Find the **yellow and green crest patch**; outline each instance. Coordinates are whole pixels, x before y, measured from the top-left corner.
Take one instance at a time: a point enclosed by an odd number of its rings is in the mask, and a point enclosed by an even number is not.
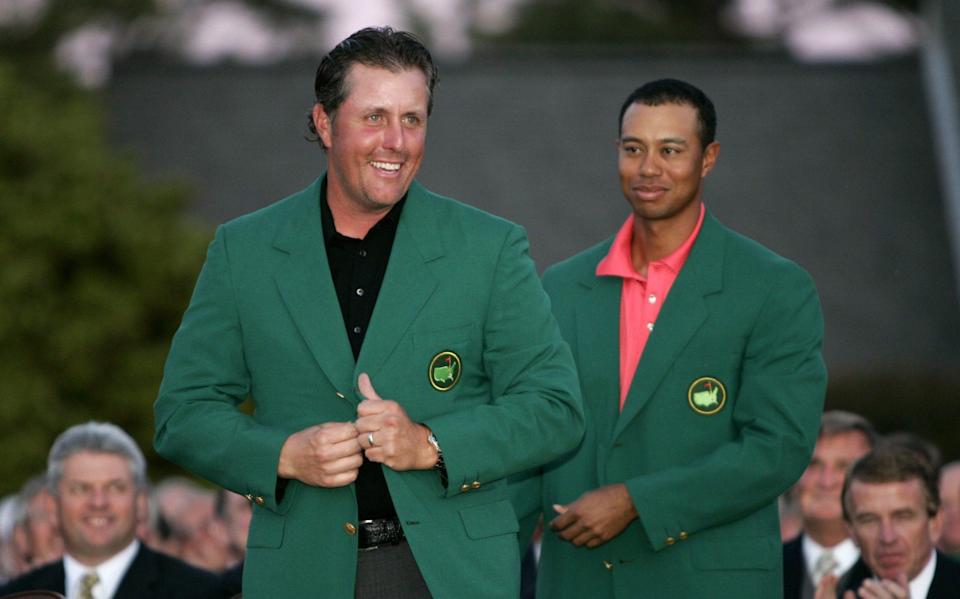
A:
[[[450,390],[459,382],[462,366],[460,357],[454,351],[443,351],[436,354],[431,360],[428,369],[428,378],[431,385],[434,389],[442,392]]]
[[[705,376],[696,379],[690,386],[688,390],[688,402],[691,408],[697,413],[703,415],[710,415],[715,414],[723,408],[727,399],[727,393],[723,384],[717,378]]]

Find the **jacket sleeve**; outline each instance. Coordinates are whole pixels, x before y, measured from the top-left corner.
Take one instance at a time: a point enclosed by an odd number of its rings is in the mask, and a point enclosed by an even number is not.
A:
[[[740,389],[733,403],[734,438],[686,465],[639,476],[625,481],[637,510],[641,525],[654,549],[659,550],[670,544],[668,538],[678,538],[681,532],[691,535],[699,531],[741,519],[770,503],[799,477],[809,460],[819,427],[826,385],[826,371],[821,355],[823,324],[819,300],[813,282],[804,271],[793,265],[778,274],[748,336],[742,360]]]
[[[584,422],[578,379],[569,347],[562,339],[528,251],[528,242],[522,228],[512,226],[502,245],[490,287],[487,313],[483,315],[483,342],[482,359],[485,373],[491,383],[492,402],[430,419],[425,424],[434,431],[442,447],[449,478],[447,497],[460,493],[464,485],[489,482],[545,463],[572,449],[582,438]]]
[[[226,228],[220,227],[211,243],[190,303],[172,343],[155,407],[155,449],[164,457],[221,486],[252,497],[269,509],[278,510],[275,492],[280,451],[290,431],[284,431],[259,424],[237,407],[249,394],[251,381],[242,346],[242,332],[231,274]]]

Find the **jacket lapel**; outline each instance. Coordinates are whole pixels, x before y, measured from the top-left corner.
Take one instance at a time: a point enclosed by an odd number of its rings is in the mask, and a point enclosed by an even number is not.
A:
[[[353,376],[353,385],[361,372],[367,372],[377,388],[377,374],[422,310],[437,286],[437,279],[429,267],[429,263],[443,256],[444,249],[438,233],[443,225],[439,220],[436,210],[424,188],[414,181],[409,190],[397,230],[388,265]]]
[[[672,287],[661,311],[641,357],[622,411],[616,423],[613,438],[618,437],[633,418],[638,414],[653,395],[678,356],[709,316],[704,296],[721,290],[723,266],[723,239],[721,227],[709,212],[705,217],[700,232],[682,269]]]
[[[350,389],[353,384],[349,378],[354,368],[353,357],[343,322],[326,255],[319,206],[320,188],[325,178],[320,178],[297,196],[295,206],[278,233],[273,246],[279,251],[287,254],[287,258],[275,275],[275,280],[284,303],[300,331],[303,338],[317,362],[336,390]]]
[[[583,295],[576,309],[577,329],[576,351],[582,388],[588,417],[593,419],[597,442],[600,448],[596,455],[602,461],[607,454],[613,428],[617,419],[620,387],[619,380],[619,322],[622,280],[617,277],[598,277],[592,274],[590,279],[581,283],[592,288],[590,292]],[[598,472],[604,472],[603,464],[598,463]]]
[[[156,566],[155,558],[142,541],[136,555],[124,574],[114,595],[114,599],[144,599],[155,596],[156,592],[154,588],[159,581],[159,577]]]

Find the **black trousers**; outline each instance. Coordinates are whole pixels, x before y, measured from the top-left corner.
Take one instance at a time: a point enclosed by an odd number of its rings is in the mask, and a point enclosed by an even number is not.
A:
[[[431,599],[432,597],[405,538],[397,545],[385,545],[373,550],[359,551],[355,592],[355,599]]]

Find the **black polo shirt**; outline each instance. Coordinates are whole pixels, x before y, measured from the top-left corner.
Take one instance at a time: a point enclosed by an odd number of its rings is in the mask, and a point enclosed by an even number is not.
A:
[[[355,360],[358,358],[374,309],[388,263],[405,197],[399,202],[369,231],[363,240],[347,237],[337,232],[332,214],[326,201],[326,191],[324,187],[320,200],[323,234],[329,267],[347,334]],[[396,512],[383,473],[381,464],[372,462],[364,458],[356,483],[359,519],[396,518]]]

